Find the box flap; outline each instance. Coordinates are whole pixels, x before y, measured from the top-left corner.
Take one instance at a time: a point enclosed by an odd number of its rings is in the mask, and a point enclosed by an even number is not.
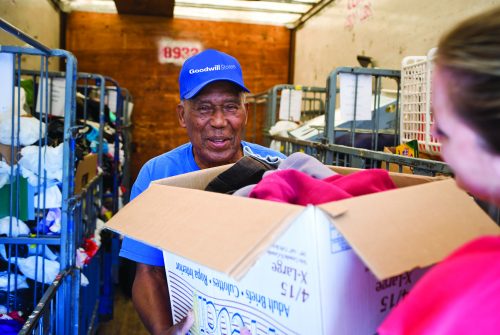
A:
[[[417,268],[429,266],[439,261],[463,244],[479,236],[500,234],[500,229],[477,205],[471,197],[457,187],[453,178],[406,188],[374,194],[322,205],[318,207],[330,213],[338,213],[337,207],[347,208],[347,212],[333,220],[336,228],[340,231],[363,261],[380,280]]]
[[[221,173],[229,168],[234,164],[228,164],[222,166],[206,169],[166,178],[155,181],[152,183],[195,189],[205,189],[209,182]],[[389,174],[398,188],[417,185],[433,181],[441,180],[448,177],[434,177],[408,174],[393,172],[389,172]],[[327,166],[332,170],[342,175],[346,175],[361,171],[362,169],[357,168],[334,166]]]
[[[299,206],[246,198],[152,183],[149,188],[120,210],[107,224],[107,228],[200,263],[238,279],[242,277],[260,256],[282,233],[288,226],[293,218],[305,208]]]
[[[433,177],[431,176],[415,175],[406,173],[402,173],[389,171],[389,175],[398,188],[417,185],[434,181],[442,180],[450,177],[442,176]],[[347,175],[364,170],[362,169],[349,167],[333,166],[329,166],[330,169],[342,175]]]
[[[389,172],[390,177],[398,188],[413,186],[424,184],[431,182],[443,180],[450,179],[450,177],[439,176],[435,177],[409,174],[394,172]]]
[[[209,183],[211,181],[220,174],[232,166],[234,164],[228,164],[220,166],[201,170],[179,175],[166,178],[154,181],[152,183],[164,185],[174,186],[193,189],[204,190]]]

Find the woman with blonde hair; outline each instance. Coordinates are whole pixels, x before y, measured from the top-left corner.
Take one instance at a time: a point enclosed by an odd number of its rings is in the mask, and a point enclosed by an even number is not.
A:
[[[432,100],[434,119],[434,134],[441,143],[441,155],[454,172],[457,184],[476,197],[500,207],[500,6],[462,22],[440,40],[435,60]],[[379,335],[398,334],[500,334],[500,236],[487,236],[475,240],[461,247],[432,269],[421,279],[410,293],[392,312],[379,329]]]

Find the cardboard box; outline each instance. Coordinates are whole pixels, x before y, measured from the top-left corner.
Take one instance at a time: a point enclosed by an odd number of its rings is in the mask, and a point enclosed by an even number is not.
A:
[[[174,321],[179,321],[190,307],[194,309],[197,321],[190,334],[231,334],[243,324],[249,326],[253,334],[372,334],[391,309],[407,292],[427,267],[439,261],[459,246],[473,238],[487,234],[499,234],[500,230],[466,193],[457,188],[453,180],[400,174],[391,174],[399,189],[316,206],[305,207],[201,191],[209,181],[228,167],[224,166],[169,178],[152,183],[148,189],[118,212],[107,224],[108,228],[158,247],[164,250]],[[337,169],[342,173],[351,173],[350,169]]]
[[[74,194],[79,194],[81,191],[97,174],[98,154],[88,154],[79,162],[76,170],[75,177],[75,181]]]

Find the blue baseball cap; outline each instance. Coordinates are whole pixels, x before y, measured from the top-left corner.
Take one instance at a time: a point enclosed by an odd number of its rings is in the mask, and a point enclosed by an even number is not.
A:
[[[179,77],[180,96],[181,100],[192,98],[207,85],[213,82],[222,80],[231,82],[239,86],[243,91],[250,92],[244,85],[241,67],[238,61],[233,57],[225,53],[212,49],[208,49],[187,59],[182,66]]]

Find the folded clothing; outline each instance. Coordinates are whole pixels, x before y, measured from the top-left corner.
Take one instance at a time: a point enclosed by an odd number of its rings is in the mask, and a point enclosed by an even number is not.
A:
[[[216,177],[209,183],[205,189],[207,191],[215,192],[219,193],[232,194],[239,189],[245,186],[259,182],[263,176],[264,172],[275,169],[275,167],[260,159],[253,156],[244,156],[231,167]]]
[[[337,174],[328,167],[315,158],[306,154],[299,152],[297,152],[292,154],[281,162],[278,167],[277,170],[282,170],[291,169],[300,171],[314,178],[323,179]],[[239,189],[232,194],[239,196],[248,197],[252,190],[260,179],[253,184],[248,185],[243,187]],[[276,170],[269,170],[264,173],[263,177],[275,172]]]
[[[312,177],[318,179],[324,179],[332,176],[336,174],[336,173],[317,159],[316,158],[301,152],[295,152],[288,157],[282,161],[277,170],[283,170],[290,169],[297,170],[303,172]]]
[[[386,170],[376,169],[370,169],[357,172],[346,176],[336,175],[326,178],[322,180],[314,178],[305,173],[295,170],[285,170],[277,171],[264,177],[260,183],[258,183],[249,195],[249,197],[267,200],[303,205],[313,204],[314,205],[363,195],[397,188]]]
[[[254,153],[251,147],[247,145],[243,147],[243,152],[244,156],[250,156],[258,159],[265,162],[266,163],[275,167],[276,168],[283,160],[283,158],[279,156],[275,155],[268,154],[265,156],[263,156],[257,153]]]

